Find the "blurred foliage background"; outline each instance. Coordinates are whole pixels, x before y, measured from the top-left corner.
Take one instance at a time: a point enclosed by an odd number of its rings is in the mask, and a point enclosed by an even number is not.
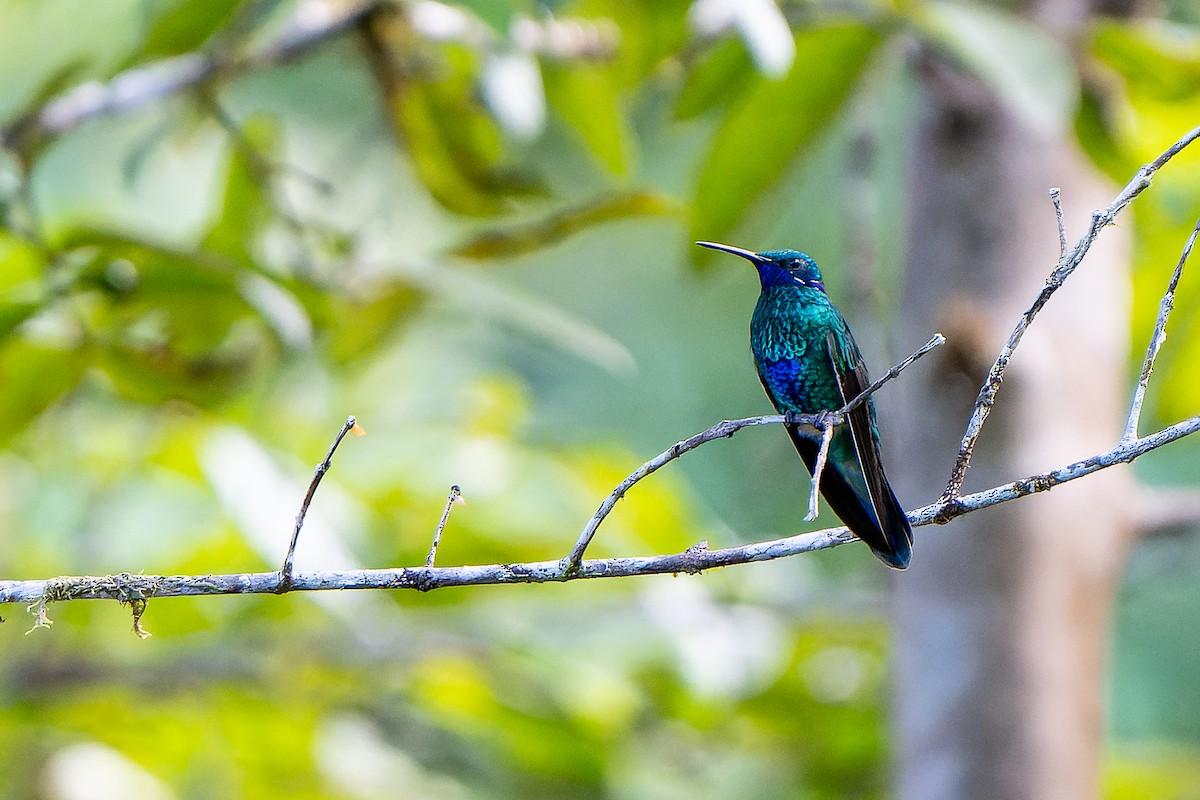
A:
[[[691,248],[695,237],[811,251],[877,371],[918,344],[889,338],[894,296],[904,277],[906,135],[915,107],[914,47],[928,47],[960,61],[1040,124],[1070,126],[1095,164],[1120,184],[1200,120],[1200,12],[1180,0],[1122,19],[1097,17],[1082,45],[1068,47],[1003,3],[870,2],[426,2],[356,5],[335,1],[5,0],[0,54],[0,576],[16,579],[113,572],[210,573],[276,569],[309,476],[345,415],[355,413],[370,435],[345,442],[321,489],[297,553],[298,570],[421,564],[450,483],[469,500],[450,517],[439,564],[549,559],[564,555],[601,498],[640,461],[718,420],[769,411],[750,366],[745,329],[758,287],[751,273]],[[0,631],[0,797],[838,798],[889,794],[887,578],[861,547],[846,549],[700,576],[445,591],[151,601],[143,623],[155,636],[140,642],[115,602],[52,606],[53,628],[24,636],[31,619],[10,607]],[[1118,610],[1111,671],[1109,798],[1193,797],[1200,780],[1199,538],[1194,530],[1144,541],[1135,553]],[[703,539],[720,546],[800,531],[807,481],[786,439],[767,429],[706,447],[637,487],[599,532],[593,555],[675,552]],[[1186,151],[1122,219],[1136,230],[1134,364],[1143,349],[1165,282],[1200,208],[1200,155]],[[1186,275],[1151,397],[1155,424],[1197,413],[1197,283]],[[1186,441],[1137,462],[1149,483],[1196,485],[1200,444]]]

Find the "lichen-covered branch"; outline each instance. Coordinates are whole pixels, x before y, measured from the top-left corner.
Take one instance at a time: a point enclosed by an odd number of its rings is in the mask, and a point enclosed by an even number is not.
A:
[[[678,554],[583,560],[576,570],[566,571],[563,560],[449,567],[408,567],[348,571],[295,573],[286,591],[314,591],[360,589],[409,589],[422,591],[459,586],[561,582],[570,580],[627,577],[656,574],[696,573],[716,568],[777,559],[838,546],[856,540],[844,526],[716,550],[698,544]],[[61,577],[46,580],[0,581],[0,603],[24,603],[44,615],[45,603],[85,599],[148,600],[167,597],[268,593],[278,593],[280,572],[187,576],[134,575]],[[1128,463],[1150,451],[1200,430],[1200,415],[1150,435],[1122,443],[1113,449],[1061,467],[949,501],[941,500],[908,513],[913,526],[943,524],[959,516],[1053,488],[1117,464]],[[783,417],[734,421],[755,424],[783,423]]]

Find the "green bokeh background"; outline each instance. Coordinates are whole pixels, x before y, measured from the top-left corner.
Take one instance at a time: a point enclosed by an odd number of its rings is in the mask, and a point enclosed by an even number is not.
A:
[[[518,14],[546,22],[545,9],[518,2],[462,4],[487,34],[479,44],[433,43],[414,33],[401,10],[376,15],[394,83],[381,82],[362,34],[347,32],[285,64],[222,75],[201,87],[89,120],[61,135],[32,135],[18,123],[59,92],[187,53],[254,58],[322,3],[4,2],[0,10],[0,126],[7,134],[0,185],[0,578],[129,572],[201,574],[273,569],[281,559],[305,485],[342,419],[355,413],[369,435],[346,440],[320,490],[297,555],[300,570],[421,564],[450,483],[464,487],[438,556],[441,565],[559,558],[602,497],[639,462],[718,420],[768,412],[748,358],[745,327],[758,289],[749,271],[693,251],[697,235],[755,247],[800,246],[815,255],[876,370],[920,344],[889,338],[903,267],[907,135],[919,94],[910,54],[917,41],[949,54],[1015,104],[1069,125],[1095,163],[1119,184],[1200,120],[1200,19],[1185,0],[1137,22],[1096,19],[1074,53],[1002,7],[921,2],[864,4],[857,16],[829,3],[782,4],[798,53],[790,72],[762,74],[753,39],[728,32],[708,39],[687,26],[688,3],[553,2],[554,18],[583,20],[616,43],[601,59],[541,57],[537,62],[548,114],[533,139],[505,129],[480,87]],[[691,576],[401,593],[153,600],[143,621],[153,638],[133,637],[127,608],[86,601],[50,607],[54,627],[24,635],[33,619],[9,606],[0,633],[0,797],[80,798],[79,775],[124,797],[714,798],[885,797],[889,786],[887,578],[861,547],[845,547],[811,556]],[[1112,650],[1105,791],[1108,798],[1191,797],[1200,783],[1200,535],[1187,529],[1139,543],[1120,595]],[[702,540],[721,546],[800,532],[807,481],[785,438],[755,429],[692,454],[636,488],[599,532],[593,555],[675,552]],[[1164,284],[1200,208],[1200,156],[1186,150],[1122,219],[1135,233],[1132,383]],[[1196,283],[1186,274],[1150,398],[1146,426],[1198,413]],[[1137,462],[1149,485],[1197,486],[1200,443],[1183,441]],[[980,33],[1019,43],[1042,70],[1034,81],[978,45]],[[763,114],[784,104],[782,134],[758,137]]]

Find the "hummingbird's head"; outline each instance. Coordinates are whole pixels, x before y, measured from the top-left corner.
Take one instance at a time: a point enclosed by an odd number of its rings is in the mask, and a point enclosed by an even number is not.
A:
[[[701,241],[695,243],[707,248],[735,254],[748,260],[756,266],[764,289],[773,286],[801,286],[825,292],[823,281],[818,265],[808,254],[795,250],[777,250],[758,253],[724,244]]]

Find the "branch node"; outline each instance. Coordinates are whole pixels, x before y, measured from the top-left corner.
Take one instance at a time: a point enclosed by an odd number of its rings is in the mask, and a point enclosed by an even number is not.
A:
[[[411,585],[419,592],[424,593],[439,587],[439,582],[435,580],[429,570],[406,570],[405,574],[411,579]]]
[[[963,515],[968,510],[961,497],[958,496],[950,498],[943,497],[939,500],[938,507],[931,520],[932,524],[942,525],[946,524],[957,517]]]

